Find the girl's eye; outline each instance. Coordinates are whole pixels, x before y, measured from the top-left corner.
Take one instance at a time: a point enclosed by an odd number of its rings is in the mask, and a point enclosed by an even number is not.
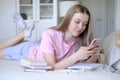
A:
[[[88,23],[84,23],[83,26],[86,26],[87,24]]]
[[[82,22],[79,20],[78,22],[76,19],[75,23],[78,24],[82,23],[83,26],[86,26],[87,24],[87,22]]]
[[[79,21],[75,21],[75,23],[79,24],[81,22]]]

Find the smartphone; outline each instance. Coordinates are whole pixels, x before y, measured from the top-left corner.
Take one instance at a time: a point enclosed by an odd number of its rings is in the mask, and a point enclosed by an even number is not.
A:
[[[95,40],[94,38],[90,44],[90,46],[100,44],[100,38],[95,38]]]

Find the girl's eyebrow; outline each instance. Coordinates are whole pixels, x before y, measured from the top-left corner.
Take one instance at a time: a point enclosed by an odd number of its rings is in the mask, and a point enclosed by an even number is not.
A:
[[[78,18],[74,20],[79,21],[77,20],[82,21]],[[84,21],[86,23],[89,21]]]
[[[76,19],[74,20],[76,21],[82,21],[78,18]]]

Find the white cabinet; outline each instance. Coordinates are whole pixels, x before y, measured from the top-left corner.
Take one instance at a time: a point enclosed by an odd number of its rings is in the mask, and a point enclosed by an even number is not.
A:
[[[27,24],[29,24],[34,21],[35,21],[35,28],[33,32],[33,34],[31,38],[32,41],[38,40],[41,36],[43,31],[48,28],[53,27],[51,26],[56,26],[57,24],[57,13],[58,15],[57,11],[58,13],[57,9],[58,11],[57,6],[57,0],[17,0],[17,9],[20,14],[21,12],[22,17],[23,17]]]

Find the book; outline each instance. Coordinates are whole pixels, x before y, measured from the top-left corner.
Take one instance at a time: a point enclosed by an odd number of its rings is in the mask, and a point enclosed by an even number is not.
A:
[[[47,70],[36,69],[32,69],[30,68],[24,67],[24,71],[27,72],[47,72]]]
[[[99,63],[77,63],[71,66],[67,68],[70,69],[82,69],[91,70],[101,67],[103,67],[103,64]]]
[[[45,70],[52,69],[52,67],[48,65],[38,65],[40,66],[36,65],[38,66],[34,65],[29,65],[22,63],[21,64],[21,65],[27,68],[37,70]]]
[[[22,66],[23,66],[30,69],[37,70],[45,70],[52,69],[52,66],[47,65],[47,63],[45,62],[34,59],[33,59],[23,58],[25,59],[21,59],[21,61],[20,61]]]
[[[24,58],[19,61],[23,64],[24,64],[32,66],[36,66],[47,65],[47,63],[43,61],[41,61],[34,59]]]

